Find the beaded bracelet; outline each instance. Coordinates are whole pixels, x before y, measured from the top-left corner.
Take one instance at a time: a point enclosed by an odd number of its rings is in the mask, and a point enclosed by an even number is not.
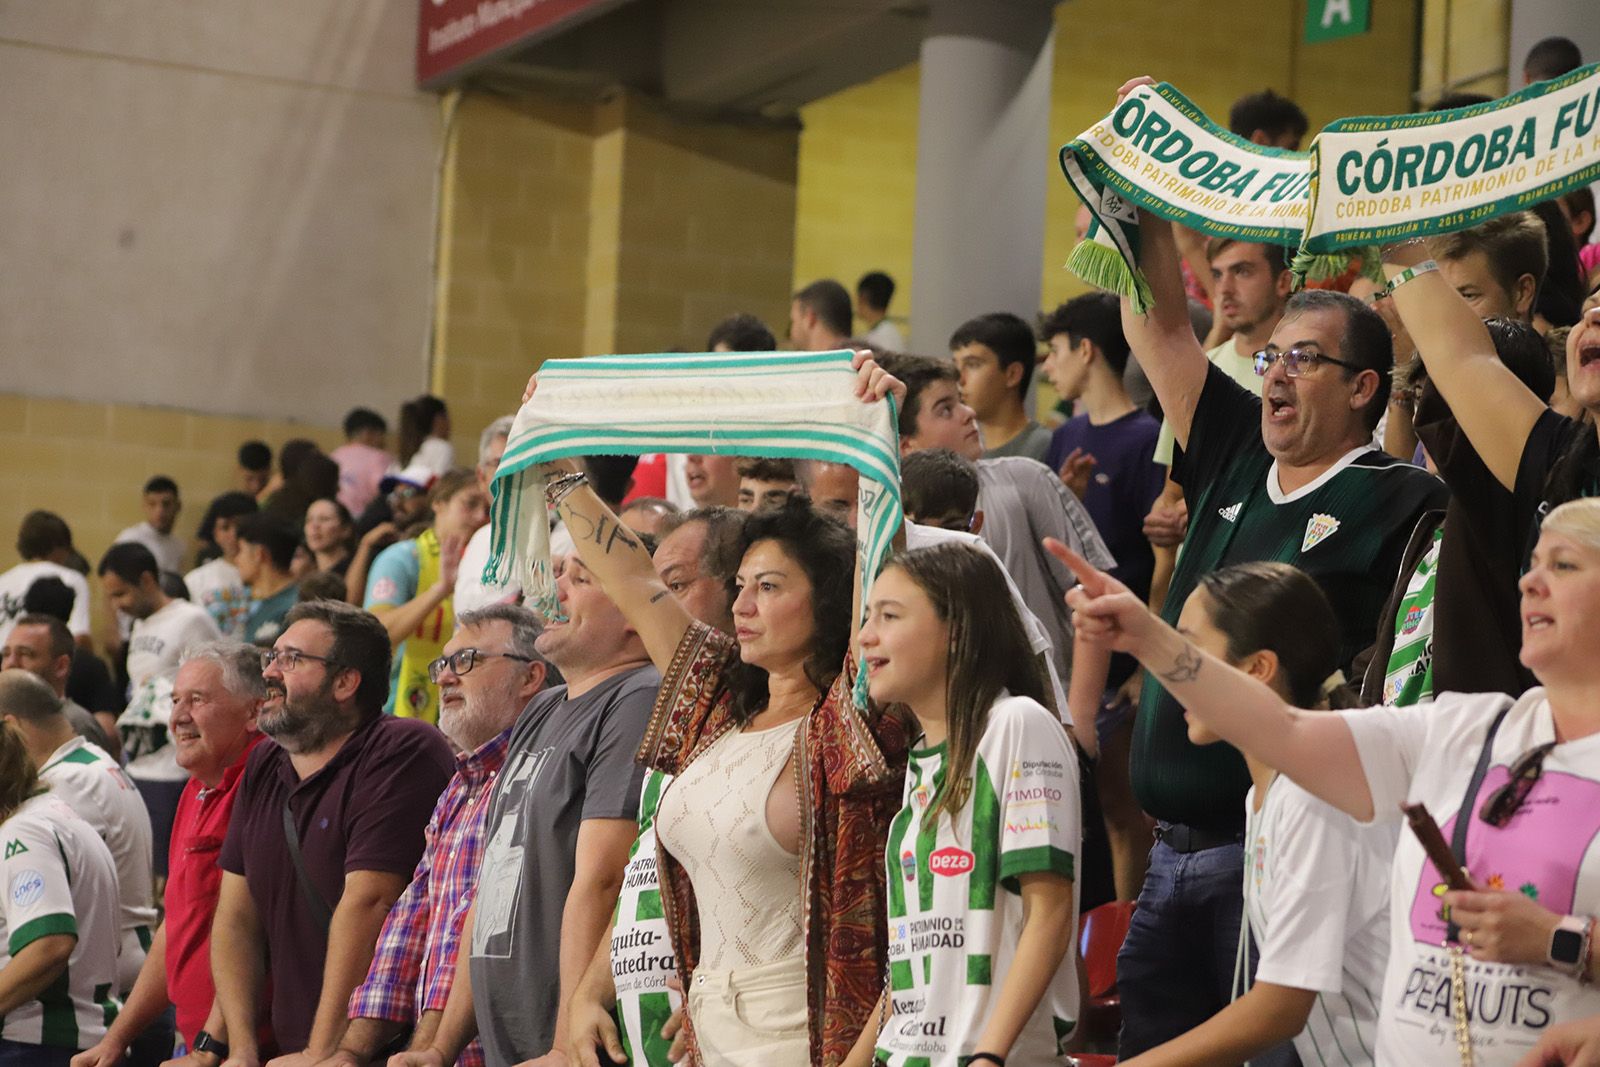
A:
[[[586,473],[580,471],[568,473],[554,479],[547,484],[545,491],[547,505],[553,508],[558,507],[572,491],[588,481]]]

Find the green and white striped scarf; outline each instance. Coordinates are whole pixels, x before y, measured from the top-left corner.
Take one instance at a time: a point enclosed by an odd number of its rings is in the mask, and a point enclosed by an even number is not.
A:
[[[1169,84],[1137,87],[1105,118],[1060,149],[1060,163],[1066,178],[1095,217],[1088,238],[1074,249],[1066,267],[1090,284],[1129,297],[1140,312],[1149,308],[1150,292],[1138,269],[1138,211],[1146,210],[1210,236],[1295,247],[1294,269],[1298,279],[1338,276],[1355,254],[1376,278],[1377,257],[1361,250],[1403,239],[1456,232],[1594,182],[1600,175],[1600,63],[1486,103],[1444,112],[1340,119],[1319,132],[1307,154],[1254,145],[1218,126]]]
[[[538,392],[518,413],[492,487],[492,548],[483,581],[505,583],[520,558],[523,589],[537,610],[551,618],[560,614],[550,558],[550,530],[545,504],[543,463],[570,457],[666,452],[803,458],[851,465],[860,472],[857,533],[862,560],[862,602],[891,549],[892,539],[902,520],[896,413],[893,398],[867,405],[855,397],[851,351],[816,353],[727,353],[615,355],[546,362],[540,369]],[[858,699],[864,698],[865,671],[858,678]]]

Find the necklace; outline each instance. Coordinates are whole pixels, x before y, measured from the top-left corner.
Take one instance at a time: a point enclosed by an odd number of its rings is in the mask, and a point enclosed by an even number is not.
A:
[[[1459,1056],[1462,1067],[1473,1067],[1474,1062],[1467,1010],[1465,955],[1459,945],[1450,943],[1447,947],[1450,957],[1452,990],[1451,999],[1452,1011]]]

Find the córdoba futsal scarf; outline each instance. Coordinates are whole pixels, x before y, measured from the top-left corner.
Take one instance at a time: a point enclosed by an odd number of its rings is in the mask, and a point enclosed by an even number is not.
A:
[[[520,557],[524,590],[538,610],[553,618],[559,611],[550,557],[550,532],[544,500],[544,463],[567,457],[668,452],[799,458],[847,464],[860,471],[857,533],[862,560],[862,604],[874,576],[887,558],[902,519],[896,414],[893,400],[868,404],[856,398],[849,350],[817,353],[736,353],[620,355],[549,361],[540,368],[537,394],[519,410],[492,486],[492,549],[483,580],[505,582]],[[858,677],[858,700],[864,698],[865,670]]]
[[[1061,149],[1060,162],[1066,178],[1094,216],[1089,236],[1074,249],[1067,268],[1091,284],[1129,297],[1140,312],[1149,307],[1150,291],[1138,271],[1138,212],[1143,209],[1211,236],[1294,247],[1296,276],[1316,278],[1341,274],[1352,254],[1379,244],[1458,231],[1591,183],[1600,175],[1600,63],[1487,103],[1438,113],[1341,119],[1323,129],[1307,154],[1257,146],[1219,127],[1171,85],[1142,86],[1130,93],[1110,114]],[[1376,255],[1361,255],[1365,270],[1377,273]]]

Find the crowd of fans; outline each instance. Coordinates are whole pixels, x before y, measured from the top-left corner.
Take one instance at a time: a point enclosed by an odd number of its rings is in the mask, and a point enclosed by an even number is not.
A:
[[[1136,1064],[1599,1064],[1600,738],[1600,436],[1600,266],[1592,195],[1582,192],[1445,237],[1385,247],[1383,287],[1354,275],[1294,293],[1283,248],[1198,236],[1146,215],[1139,258],[1155,303],[1147,315],[1093,291],[1028,322],[1008,312],[977,314],[952,334],[947,358],[905,354],[887,274],[809,284],[793,296],[788,337],[797,350],[854,349],[861,403],[896,403],[905,522],[893,556],[860,603],[856,469],[819,460],[668,454],[564,460],[547,473],[562,618],[538,616],[513,582],[489,580],[491,485],[513,428],[510,414],[482,429],[474,468],[457,467],[446,404],[426,395],[402,408],[396,453],[382,415],[356,407],[330,455],[305,440],[241,446],[236,487],[209,501],[192,541],[180,531],[181,487],[159,474],[142,485],[142,515],[91,566],[61,515],[27,514],[0,604],[0,1067],[241,1067],[668,1064],[1044,1064],[1099,1050]],[[1120,1034],[1086,1033],[1079,917],[1118,904],[1131,917],[1116,963]],[[1297,106],[1268,91],[1233,108],[1234,132],[1262,144],[1295,148],[1308,128]],[[737,314],[710,331],[712,352],[776,350],[767,325]],[[1431,808],[1447,845],[1404,829],[1402,801]],[[1578,64],[1561,41],[1530,55],[1530,79]],[[104,633],[91,627],[91,574],[104,600]],[[1035,372],[1058,403],[1042,417]]]

